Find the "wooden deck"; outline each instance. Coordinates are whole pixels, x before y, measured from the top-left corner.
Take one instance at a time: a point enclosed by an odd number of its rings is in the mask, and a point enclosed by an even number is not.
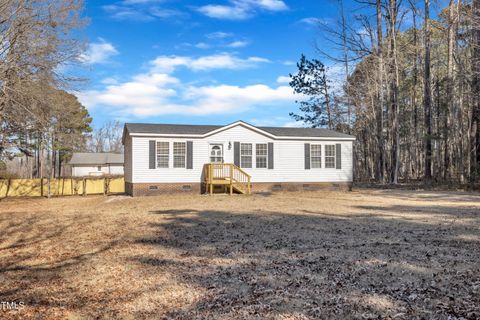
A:
[[[228,192],[232,195],[234,193],[247,194],[251,194],[251,177],[244,171],[236,165],[229,163],[210,163],[204,165],[204,181],[206,188],[206,193],[213,194],[216,186],[222,187],[224,192]]]

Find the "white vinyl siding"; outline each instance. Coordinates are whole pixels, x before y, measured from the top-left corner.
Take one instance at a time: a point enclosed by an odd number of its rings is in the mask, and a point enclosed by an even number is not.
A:
[[[173,162],[174,160],[173,167],[176,168],[185,168],[186,166],[186,143],[184,142],[174,142],[173,147]]]
[[[256,144],[256,168],[267,168],[268,150],[267,144]]]
[[[99,166],[93,165],[72,165],[72,176],[76,177],[91,176],[105,176],[120,175],[124,175],[124,169],[123,165],[114,164],[108,165],[103,164]],[[126,178],[127,180],[127,175]]]
[[[353,177],[352,158],[352,141],[331,140],[303,140],[299,139],[283,140],[275,140],[240,125],[231,128],[203,138],[189,137],[193,144],[193,169],[171,168],[164,170],[149,170],[148,149],[149,140],[163,141],[176,142],[186,142],[186,137],[132,137],[133,169],[133,183],[201,183],[203,165],[210,162],[210,148],[211,144],[223,145],[223,157],[225,163],[234,163],[234,142],[239,142],[245,144],[266,144],[270,142],[274,143],[273,156],[275,165],[274,169],[268,170],[260,168],[244,168],[246,172],[252,176],[252,183],[259,182],[286,182],[303,183],[326,182],[351,182]],[[305,158],[304,147],[305,143],[320,145],[324,157],[325,145],[334,145],[340,142],[342,151],[341,164],[341,169],[328,168],[322,163],[322,169],[310,170],[305,170]]]
[[[316,144],[312,144],[311,147],[311,153],[310,151],[311,159],[311,168],[321,168],[321,149],[322,145]]]
[[[124,146],[124,163],[125,167],[124,169],[125,177],[125,181],[128,182],[132,182],[133,176],[133,167],[132,169],[133,164],[132,141],[132,137],[125,137]]]
[[[325,145],[325,168],[335,168],[335,159],[336,155],[335,153],[336,145]]]
[[[252,144],[250,143],[242,143],[240,146],[240,167],[243,168],[252,168],[252,159],[253,155],[252,148]]]
[[[165,142],[164,141],[160,142],[157,142],[156,145],[157,168],[168,168],[169,166],[169,142]]]

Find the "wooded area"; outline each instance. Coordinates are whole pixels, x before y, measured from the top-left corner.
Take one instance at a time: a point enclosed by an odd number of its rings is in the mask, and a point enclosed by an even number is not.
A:
[[[90,124],[92,120],[87,111],[78,101],[75,96],[65,91],[72,88],[77,79],[67,77],[63,71],[78,60],[83,50],[83,43],[71,35],[73,32],[84,25],[85,21],[80,16],[83,6],[82,1],[76,0],[48,1],[6,0],[0,3],[0,78],[1,85],[0,100],[0,161],[22,156],[26,159],[35,159],[31,177],[53,176],[57,167],[55,160],[60,163],[66,154],[85,145],[86,133],[91,131]]]
[[[315,127],[325,126],[353,134],[359,139],[355,145],[355,180],[391,183],[423,181],[427,183],[478,183],[480,179],[480,1],[449,0],[447,7],[438,10],[440,2],[433,5],[428,1],[403,1],[391,0],[359,1],[359,8],[352,17],[345,18],[342,0],[338,0],[340,17],[336,26],[321,23],[320,27],[325,39],[335,47],[336,55],[318,48],[321,56],[342,65],[347,76],[341,90],[331,90],[331,80],[325,79],[329,72],[319,60],[308,60],[303,57],[298,64],[298,73],[291,76],[291,84],[295,91],[310,97],[301,102],[300,115],[292,114],[294,118]]]
[[[117,122],[109,122],[94,132],[91,127],[92,119],[87,110],[71,92],[86,79],[70,76],[71,71],[80,65],[85,48],[85,43],[79,39],[76,31],[87,23],[81,15],[83,10],[83,0],[5,0],[0,3],[0,162],[0,177],[21,177],[26,178],[59,177],[65,174],[64,163],[68,161],[73,151],[118,152],[122,151],[121,138],[122,126]],[[7,163],[10,167],[10,171],[6,172]]]
[[[387,183],[412,182],[474,184],[480,182],[480,0],[452,0],[432,3],[428,0],[358,0],[358,8],[348,17],[342,0],[337,0],[340,8],[337,25],[321,24],[323,40],[333,44],[336,53],[324,52],[318,45],[321,56],[340,64],[346,76],[340,89],[333,86],[327,69],[319,59],[309,60],[303,56],[298,64],[298,73],[292,75],[291,85],[295,92],[310,97],[300,103],[300,114],[291,114],[295,119],[315,127],[323,126],[353,134],[358,138],[355,149],[355,180]],[[26,177],[48,177],[62,175],[62,165],[74,151],[121,152],[121,124],[112,122],[92,133],[90,114],[71,92],[81,80],[67,75],[70,66],[80,63],[86,45],[75,36],[75,31],[86,24],[81,15],[83,7],[82,0],[4,0],[0,5],[0,171],[5,170],[5,160],[23,157],[29,162]]]

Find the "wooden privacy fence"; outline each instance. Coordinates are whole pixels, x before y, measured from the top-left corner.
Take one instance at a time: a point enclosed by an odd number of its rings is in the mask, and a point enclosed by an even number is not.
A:
[[[84,195],[103,194],[116,194],[125,192],[124,183],[124,177],[118,178],[59,178],[50,180],[50,196],[57,196]],[[33,197],[48,196],[48,179],[45,178],[41,179],[16,179],[0,180],[0,198],[9,197]]]

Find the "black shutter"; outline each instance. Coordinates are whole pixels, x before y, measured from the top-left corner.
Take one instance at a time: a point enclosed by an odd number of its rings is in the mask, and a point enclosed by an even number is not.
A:
[[[154,169],[156,168],[155,161],[155,151],[156,143],[154,140],[150,140],[149,143],[149,169]]]
[[[268,169],[274,169],[274,147],[273,143],[268,143]]]
[[[240,167],[240,142],[234,142],[234,164],[239,167]]]
[[[305,169],[310,169],[310,145],[309,143],[305,143],[305,148],[304,146],[305,152]]]
[[[341,165],[341,144],[336,144],[336,169],[340,169],[342,168]]]
[[[193,141],[187,141],[186,147],[187,156],[186,169],[193,169]]]

